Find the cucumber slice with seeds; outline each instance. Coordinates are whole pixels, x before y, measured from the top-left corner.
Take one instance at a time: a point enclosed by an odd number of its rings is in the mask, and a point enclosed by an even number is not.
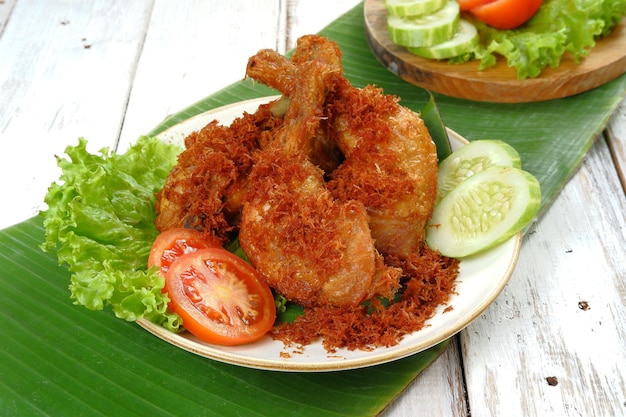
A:
[[[448,0],[445,6],[441,9],[433,13],[421,16],[411,16],[401,17],[389,15],[387,21],[388,34],[392,42],[405,47],[424,47],[431,46],[442,43],[452,38],[457,30],[457,26],[460,18],[460,11],[458,3],[454,0]]]
[[[514,167],[491,167],[467,179],[456,187],[436,205],[430,222],[426,230],[426,241],[431,248],[439,251],[445,256],[460,258],[475,254],[505,241],[520,231],[533,220],[539,208],[541,196],[540,186],[536,178],[527,172]]]
[[[437,201],[441,200],[449,192],[458,185],[468,178],[493,166],[508,166],[517,168],[521,168],[521,161],[519,153],[512,146],[501,140],[475,140],[456,150],[442,161],[439,165],[438,180],[438,190]]]
[[[443,8],[448,0],[385,0],[385,5],[389,15],[402,17],[407,16],[418,16],[432,13]]]
[[[424,58],[440,60],[459,56],[474,51],[478,45],[479,41],[478,31],[474,25],[465,19],[460,19],[458,25],[457,31],[450,40],[429,47],[407,48],[413,54]]]

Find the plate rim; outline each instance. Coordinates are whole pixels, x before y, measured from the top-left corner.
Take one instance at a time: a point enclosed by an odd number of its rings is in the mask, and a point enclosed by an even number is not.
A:
[[[521,248],[522,236],[520,232],[502,244],[512,245],[510,258],[507,262],[506,271],[495,287],[490,291],[491,296],[472,308],[472,312],[463,318],[459,324],[418,344],[393,349],[385,353],[379,353],[388,348],[375,348],[372,352],[380,350],[376,356],[337,360],[302,362],[292,362],[278,354],[276,359],[268,359],[251,357],[226,350],[224,346],[214,345],[203,342],[188,334],[189,338],[171,331],[144,318],[137,320],[136,323],[151,334],[179,348],[203,357],[221,362],[255,369],[290,372],[323,372],[356,369],[378,365],[401,359],[424,351],[448,339],[463,330],[492,304],[508,283],[518,261]],[[207,121],[215,120],[214,114],[244,108],[257,106],[280,97],[275,95],[244,100],[224,105],[195,115],[168,128],[155,136],[161,139],[170,135],[184,124],[197,125],[201,127]],[[469,143],[466,139],[451,129],[446,128],[450,137],[452,137],[462,145]],[[283,350],[289,349],[294,350],[286,346]]]

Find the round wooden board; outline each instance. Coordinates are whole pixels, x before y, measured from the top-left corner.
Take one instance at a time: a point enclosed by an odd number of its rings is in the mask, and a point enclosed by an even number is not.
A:
[[[461,64],[451,64],[446,61],[431,60],[418,57],[410,53],[404,48],[392,43],[388,37],[386,20],[387,14],[383,0],[364,0],[364,11],[365,33],[370,47],[377,58],[390,71],[406,81],[434,92],[468,100],[505,103],[516,103],[535,102],[566,97],[590,90],[616,78],[626,71],[626,18],[607,37],[599,40],[586,58],[576,63],[570,54],[565,54],[558,69],[546,68],[538,78],[519,80],[515,69],[508,67],[505,60],[499,59],[496,66],[480,71],[478,61]]]

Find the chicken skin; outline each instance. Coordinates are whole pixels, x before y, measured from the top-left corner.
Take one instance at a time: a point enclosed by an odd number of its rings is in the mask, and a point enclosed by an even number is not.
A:
[[[383,255],[407,256],[418,251],[423,242],[425,225],[432,213],[436,196],[437,180],[437,158],[435,145],[419,115],[400,105],[396,97],[383,94],[382,90],[371,86],[360,88],[354,87],[341,74],[341,53],[336,44],[321,36],[308,35],[300,38],[291,60],[268,51],[253,58],[254,65],[248,69],[248,75],[291,97],[297,85],[296,78],[297,68],[311,61],[323,63],[335,73],[331,80],[324,106],[323,130],[316,133],[315,141],[322,142],[321,146],[308,145],[309,154],[314,154],[312,161],[324,160],[330,152],[316,152],[314,150],[339,148],[342,155],[341,162],[337,158],[325,163],[315,162],[326,170],[331,166],[329,188],[334,197],[344,201],[356,200],[364,204],[369,214],[369,224],[376,247]]]
[[[282,118],[276,117],[272,112],[272,102],[262,106],[253,114],[245,114],[236,120],[229,126],[223,126],[213,121],[200,130],[192,133],[185,138],[185,150],[180,154],[176,165],[169,174],[164,187],[159,193],[156,208],[157,213],[156,226],[161,231],[177,227],[187,227],[197,229],[216,236],[224,243],[228,238],[228,234],[237,226],[247,190],[247,177],[252,167],[252,156],[264,142],[270,142],[271,132],[282,123]]]
[[[284,102],[288,103],[296,88],[301,80],[296,66],[293,61],[287,60],[284,56],[273,50],[267,49],[260,51],[249,59],[246,74],[247,76],[256,80],[283,93],[285,98]],[[325,173],[329,173],[341,163],[343,156],[337,145],[328,138],[325,126],[326,119],[322,116],[317,123],[317,128],[311,132],[308,139],[300,144],[301,150],[311,161],[315,165],[323,169]],[[329,73],[329,80],[340,76],[342,69],[340,65],[328,66],[325,60],[326,56],[340,51],[334,49],[331,51],[319,51],[320,58],[319,63],[326,66]],[[308,37],[298,39],[298,48],[292,60],[296,58],[301,47],[309,50],[310,43],[305,41]],[[314,59],[307,59],[308,62]]]
[[[423,242],[426,223],[432,214],[437,190],[437,159],[436,148],[422,119],[411,110],[399,105],[395,97],[383,94],[381,90],[371,86],[360,89],[351,86],[344,81],[335,93],[336,97],[328,102],[330,136],[345,155],[345,160],[332,174],[328,186],[334,196],[342,201],[361,201],[366,207],[370,218],[369,225],[378,250],[383,254],[405,257],[418,252]]]
[[[337,74],[335,69],[311,60],[298,68],[300,82],[294,86],[283,125],[277,132],[272,145],[255,155],[253,168],[248,179],[250,185],[240,227],[239,237],[242,248],[256,269],[270,286],[289,299],[305,306],[324,305],[355,305],[382,289],[397,289],[400,273],[398,269],[384,266],[376,250],[369,230],[367,213],[363,205],[356,201],[337,202],[326,188],[323,171],[308,160],[308,144],[318,132],[328,80]]]

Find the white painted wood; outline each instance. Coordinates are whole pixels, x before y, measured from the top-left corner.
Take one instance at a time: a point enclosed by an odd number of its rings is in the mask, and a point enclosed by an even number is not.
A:
[[[16,0],[0,0],[0,36],[4,29],[9,18],[13,8]]]
[[[118,135],[134,71],[134,63],[141,46],[151,7],[152,0],[111,0],[75,1],[70,8],[66,2],[45,0],[17,1],[0,40],[0,141],[2,148],[0,155],[0,178],[9,180],[2,181],[2,196],[10,196],[11,204],[3,200],[0,218],[0,228],[19,222],[34,215],[43,207],[42,200],[50,183],[58,177],[54,155],[61,154],[68,144],[76,144],[78,137],[84,135],[90,140],[90,150],[113,145]]]
[[[120,143],[121,150],[168,115],[242,78],[248,57],[261,48],[273,48],[283,52],[292,48],[299,35],[317,32],[359,2],[355,0],[235,0],[231,1],[203,0],[110,0],[104,1],[0,0],[0,191],[2,196],[20,196],[0,205],[0,228],[22,221],[38,212],[47,187],[58,175],[53,157],[82,135],[89,139],[91,150]],[[448,350],[381,414],[386,417],[441,416],[626,416],[625,352],[626,254],[625,194],[617,177],[626,165],[626,101],[622,103],[606,130],[607,141],[599,140],[580,169],[525,240],[518,266],[511,281],[497,302],[455,340]],[[559,385],[550,386],[545,378],[555,375]],[[589,310],[579,308],[579,302],[588,302]]]
[[[420,416],[428,417],[432,416],[443,417],[464,417],[468,416],[464,382],[460,365],[460,354],[458,342],[458,337],[454,337],[443,354],[424,371],[418,375],[414,382],[408,386],[405,392],[398,398],[382,413],[380,417],[413,417]]]
[[[167,0],[156,0],[154,6],[141,57],[139,61],[121,136],[119,149],[124,150],[140,135],[146,133],[168,116],[233,83],[240,82],[244,77],[248,58],[262,48],[276,49],[283,44],[277,39],[278,25],[283,8],[276,0],[250,1],[243,0],[226,1],[183,0],[174,2]]]
[[[356,0],[288,0],[287,17],[288,28],[286,44],[288,50],[293,48],[298,37],[306,34],[317,33],[337,18],[353,8],[362,1]]]

